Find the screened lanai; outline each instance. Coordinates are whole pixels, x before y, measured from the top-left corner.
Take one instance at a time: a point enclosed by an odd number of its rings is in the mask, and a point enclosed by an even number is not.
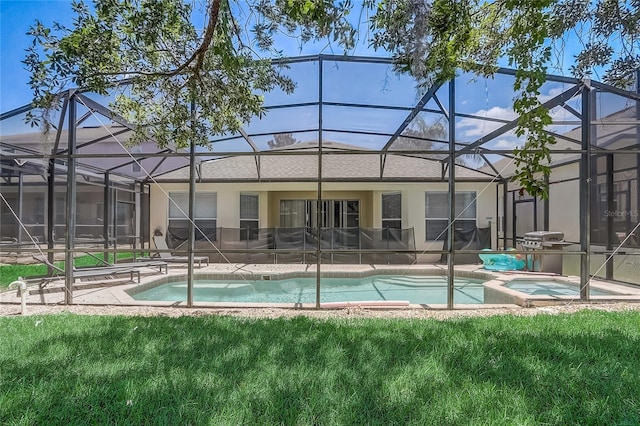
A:
[[[483,249],[498,255],[506,250],[525,259],[528,272],[544,272],[539,248],[522,246],[527,234],[538,230],[561,233],[561,242],[543,251],[557,275],[579,277],[578,299],[589,300],[591,277],[638,285],[640,237],[638,230],[638,158],[640,142],[639,88],[637,76],[627,91],[597,82],[549,75],[540,95],[553,120],[546,130],[556,138],[551,156],[548,199],[532,198],[511,179],[515,171],[513,150],[524,142],[514,133],[519,120],[512,107],[515,70],[499,69],[493,77],[486,78],[460,72],[455,80],[433,85],[420,84],[407,75],[395,73],[391,59],[381,58],[318,55],[277,60],[297,85],[293,94],[276,91],[263,94],[266,114],[245,124],[237,134],[218,135],[187,150],[159,149],[153,140],[133,147],[127,142],[134,125],[110,112],[108,98],[80,91],[68,92],[48,134],[24,124],[29,105],[0,115],[0,145],[2,152],[2,251],[5,257],[45,254],[51,262],[61,255],[69,265],[74,256],[88,252],[105,258],[108,253],[145,257],[160,249],[152,242],[159,236],[168,246],[163,250],[189,258],[206,256],[213,265],[304,265],[317,276],[316,305],[322,298],[322,266],[374,265],[379,268],[392,266],[400,276],[421,265],[435,266],[447,280],[445,299],[448,308],[459,302],[455,278],[483,265],[479,257]],[[189,261],[184,269],[186,303],[193,305],[193,282],[199,273]],[[64,276],[67,302],[73,301],[74,270],[67,268]]]

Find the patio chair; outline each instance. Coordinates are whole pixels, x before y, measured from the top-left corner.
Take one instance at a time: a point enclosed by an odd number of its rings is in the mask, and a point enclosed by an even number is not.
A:
[[[162,236],[154,236],[153,239],[155,245],[158,251],[157,256],[163,261],[173,263],[189,263],[189,256],[177,256],[170,252],[165,240]],[[197,262],[198,264],[198,268],[202,268],[202,264],[204,261],[208,267],[209,263],[209,259],[208,256],[194,256],[194,263]],[[141,258],[139,259],[145,260],[156,258],[154,257],[150,258]]]
[[[123,266],[119,266],[94,267],[88,268],[74,269],[73,274],[74,279],[88,278],[107,277],[125,274],[129,274],[131,281],[134,281],[134,276],[137,275],[137,282],[140,283],[140,269],[145,265],[138,265],[134,267],[129,265]],[[60,275],[66,274],[64,270],[53,264],[44,256],[34,255],[33,258],[39,262],[44,264],[57,273],[56,275],[49,277],[42,278],[44,285],[56,279],[60,279]]]
[[[92,257],[101,262],[106,267],[120,267],[124,268],[129,267],[135,268],[142,267],[157,267],[160,273],[162,273],[164,267],[164,273],[167,274],[168,272],[168,264],[166,261],[155,259],[156,258],[144,257],[138,258],[136,262],[130,262],[112,263],[108,262],[101,258],[91,253],[87,252],[85,253],[91,257]]]

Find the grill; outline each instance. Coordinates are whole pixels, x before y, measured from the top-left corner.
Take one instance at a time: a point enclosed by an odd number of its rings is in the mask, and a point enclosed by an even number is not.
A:
[[[557,248],[559,248],[564,245],[569,245],[564,240],[564,233],[556,231],[536,231],[532,232],[529,232],[524,235],[524,239],[521,241],[523,248],[528,249]]]
[[[530,255],[526,255],[527,259],[527,264],[530,270],[541,272],[546,272],[562,274],[562,254],[542,254],[546,250],[560,250],[564,247],[572,244],[564,240],[564,233],[556,231],[535,231],[526,233],[521,241],[522,249],[536,251]]]

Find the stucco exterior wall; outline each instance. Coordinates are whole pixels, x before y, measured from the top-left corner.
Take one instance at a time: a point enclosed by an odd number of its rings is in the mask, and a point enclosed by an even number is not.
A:
[[[339,183],[329,182],[323,184],[323,199],[346,200],[358,199],[360,203],[360,226],[365,227],[380,228],[382,221],[381,194],[401,192],[402,196],[402,228],[414,228],[417,251],[442,250],[442,242],[426,241],[425,206],[425,191],[448,191],[448,183]],[[217,192],[217,218],[219,227],[239,228],[239,203],[240,193],[256,193],[260,195],[260,227],[273,227],[279,225],[279,211],[280,199],[316,199],[317,183],[218,183],[214,184],[197,184],[196,192]],[[475,191],[477,195],[476,210],[478,227],[492,226],[492,247],[497,248],[497,185],[493,183],[461,183],[456,184],[456,191]],[[166,232],[169,203],[164,192],[188,192],[188,185],[180,183],[166,183],[168,184],[152,185],[150,199],[150,225],[152,230],[157,227]],[[419,262],[434,262],[440,259],[440,254],[423,254],[418,257]]]

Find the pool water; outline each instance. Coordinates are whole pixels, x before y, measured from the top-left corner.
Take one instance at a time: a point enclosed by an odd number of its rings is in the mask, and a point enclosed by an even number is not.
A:
[[[505,287],[530,295],[571,296],[579,296],[580,294],[579,286],[564,282],[549,280],[514,280],[507,283]],[[600,296],[618,294],[618,293],[611,292],[590,288],[590,295],[595,296]]]
[[[368,301],[379,300],[407,301],[411,303],[447,304],[447,278],[443,276],[428,276],[380,275],[360,278],[324,278],[321,282],[321,303],[334,302]],[[203,302],[289,303],[316,303],[316,277],[277,280],[252,281],[238,280],[195,280],[193,292],[194,301]],[[183,281],[165,284],[131,295],[135,300],[158,301],[187,301],[187,282]],[[483,280],[455,277],[454,303],[465,304],[482,304],[484,299]]]

